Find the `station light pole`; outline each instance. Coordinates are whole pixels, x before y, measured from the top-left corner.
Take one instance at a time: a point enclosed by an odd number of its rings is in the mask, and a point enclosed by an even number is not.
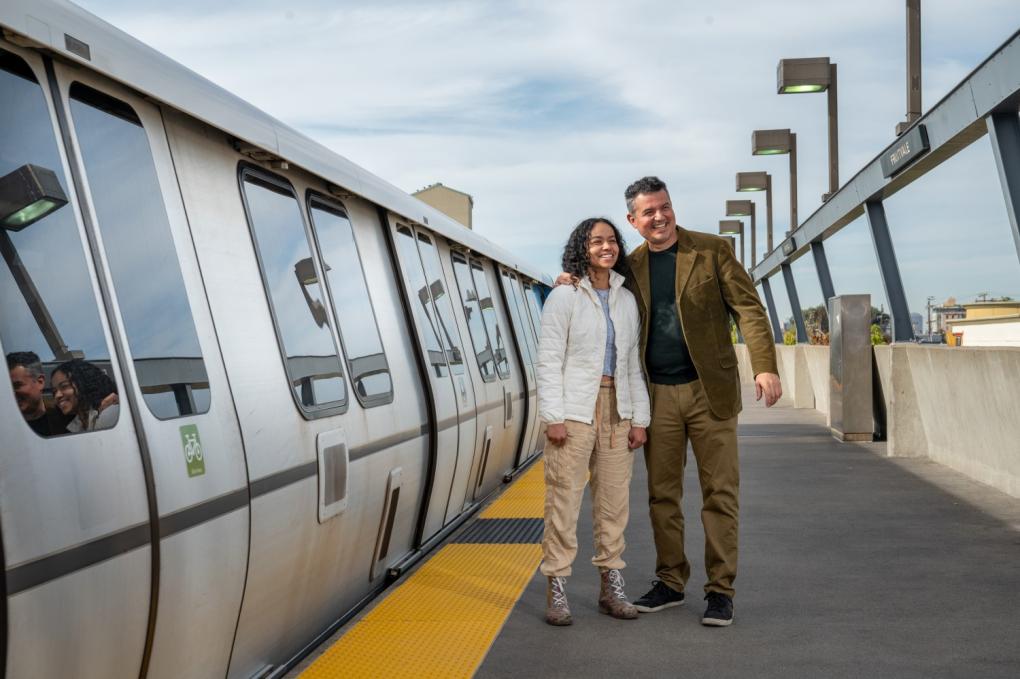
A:
[[[838,164],[838,121],[837,98],[837,64],[831,63],[829,57],[811,58],[781,59],[777,68],[777,90],[779,94],[811,93],[824,91],[828,92],[828,140],[829,162],[829,191],[822,196],[822,202],[827,201],[839,189]]]
[[[742,266],[746,266],[745,261],[744,234],[743,222],[740,220],[719,220],[719,234],[730,236],[731,240],[738,234],[740,238],[740,261]]]
[[[790,180],[790,233],[798,227],[797,208],[797,173],[796,150],[796,134],[787,129],[774,129],[770,130],[757,130],[752,133],[752,155],[774,155],[789,154]]]
[[[773,242],[773,219],[771,174],[764,172],[737,172],[736,177],[736,191],[741,192],[748,192],[765,191],[766,195],[767,241],[766,255],[774,249]]]
[[[749,200],[726,200],[726,216],[750,216],[751,220],[750,225],[750,267],[753,268],[756,264],[756,224],[755,205],[753,201]]]
[[[906,0],[906,58],[907,62],[906,79],[907,116],[905,121],[898,123],[896,127],[896,135],[901,136],[921,115],[922,102],[921,93],[921,51],[920,0]]]

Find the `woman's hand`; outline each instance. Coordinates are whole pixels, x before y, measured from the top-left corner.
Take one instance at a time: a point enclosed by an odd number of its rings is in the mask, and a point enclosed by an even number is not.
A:
[[[628,445],[631,450],[637,449],[645,444],[647,440],[647,435],[645,427],[630,427],[628,438]]]
[[[561,446],[565,443],[567,436],[566,428],[564,423],[548,424],[546,435],[549,442],[556,446]]]

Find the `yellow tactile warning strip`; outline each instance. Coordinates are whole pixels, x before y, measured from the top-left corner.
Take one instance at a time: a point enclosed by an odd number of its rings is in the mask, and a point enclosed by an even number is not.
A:
[[[471,677],[478,668],[541,560],[540,544],[448,544],[432,557],[301,674],[302,679],[365,677]],[[540,461],[534,465],[481,514],[479,518],[536,518],[542,516],[544,499],[543,465]]]
[[[494,502],[480,513],[479,518],[485,519],[496,518],[543,518],[545,488],[544,481],[544,460],[539,460]]]

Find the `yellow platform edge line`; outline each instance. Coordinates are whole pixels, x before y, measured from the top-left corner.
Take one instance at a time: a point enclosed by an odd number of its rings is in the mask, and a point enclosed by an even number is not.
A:
[[[541,561],[541,546],[537,544],[453,544],[443,547],[318,658],[301,675],[302,679],[319,679],[341,677],[472,677],[481,664]],[[544,501],[544,467],[540,459],[480,514],[478,518],[538,518],[542,516]]]

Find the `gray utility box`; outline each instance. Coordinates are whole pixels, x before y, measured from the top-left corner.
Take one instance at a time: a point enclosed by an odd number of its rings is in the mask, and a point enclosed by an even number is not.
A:
[[[828,309],[830,336],[830,423],[832,436],[843,441],[873,441],[872,346],[870,336],[871,314],[870,295],[837,295],[828,300]]]

